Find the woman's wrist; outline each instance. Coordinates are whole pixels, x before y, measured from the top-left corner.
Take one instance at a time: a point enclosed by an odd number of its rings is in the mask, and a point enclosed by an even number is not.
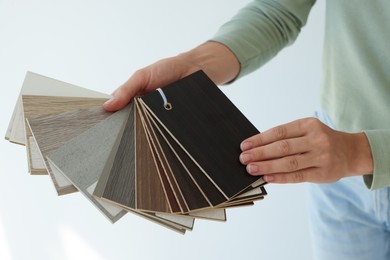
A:
[[[373,174],[373,160],[370,146],[367,137],[364,133],[355,133],[357,134],[353,134],[354,142],[354,146],[352,149],[352,156],[351,171],[352,175],[362,175]]]
[[[210,78],[214,83],[218,85],[226,83],[234,79],[239,74],[240,68],[240,64],[238,60],[232,51],[227,47],[221,43],[209,41],[204,43],[193,49],[187,52],[179,54],[178,57],[184,59],[195,67],[203,70]]]

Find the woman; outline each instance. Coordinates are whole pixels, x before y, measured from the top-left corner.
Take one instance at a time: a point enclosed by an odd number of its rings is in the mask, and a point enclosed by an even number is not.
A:
[[[326,23],[323,62],[323,81],[321,97],[321,110],[317,112],[320,120],[312,118],[301,119],[276,127],[242,141],[240,160],[247,168],[248,174],[263,175],[268,183],[285,183],[312,182],[310,189],[310,205],[314,252],[317,259],[390,259],[390,209],[389,205],[390,167],[390,53],[387,46],[390,41],[390,31],[387,27],[390,22],[390,6],[386,0],[365,1],[361,0],[351,1],[327,0]],[[258,0],[251,3],[239,11],[235,17],[221,27],[214,37],[205,43],[187,52],[159,61],[136,72],[113,93],[113,98],[104,105],[105,109],[113,111],[123,108],[135,95],[147,93],[201,69],[217,84],[228,83],[255,70],[275,56],[281,49],[294,41],[305,24],[314,0]]]

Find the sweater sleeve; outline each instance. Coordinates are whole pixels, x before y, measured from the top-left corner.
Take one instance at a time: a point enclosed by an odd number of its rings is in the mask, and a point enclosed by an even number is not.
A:
[[[364,131],[367,137],[370,145],[373,158],[374,170],[373,175],[365,175],[364,180],[367,187],[373,190],[374,189],[382,188],[390,185],[390,128],[385,130],[372,130]]]
[[[217,33],[210,40],[222,43],[228,47],[236,56],[240,63],[240,72],[238,77],[243,76],[255,70],[271,59],[284,47],[294,42],[299,33],[301,28],[305,25],[309,12],[316,0],[255,0],[242,9],[229,21],[220,27]]]

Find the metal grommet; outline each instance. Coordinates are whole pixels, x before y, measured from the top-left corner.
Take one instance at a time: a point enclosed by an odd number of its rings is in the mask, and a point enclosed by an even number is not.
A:
[[[166,97],[164,93],[161,88],[158,88],[157,90],[161,96],[163,100],[163,105],[166,110],[172,110],[172,106],[170,102],[168,102]]]
[[[168,102],[164,104],[164,108],[167,110],[172,110],[172,106],[171,103]]]

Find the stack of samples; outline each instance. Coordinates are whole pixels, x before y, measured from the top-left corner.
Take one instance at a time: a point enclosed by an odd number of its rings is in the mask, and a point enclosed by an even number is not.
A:
[[[111,96],[28,72],[25,79],[6,134],[6,140],[26,146],[29,171],[32,175],[49,174],[58,195],[64,195],[78,191],[84,195],[113,223],[129,212],[147,219],[181,233],[193,229],[195,219],[226,221],[226,208],[254,205],[254,201],[263,199],[266,194],[262,178],[247,174],[244,166],[239,161],[239,142],[259,132],[209,78],[202,71],[198,71],[165,87],[143,96],[138,96],[124,108],[114,113],[105,111],[101,105]]]

